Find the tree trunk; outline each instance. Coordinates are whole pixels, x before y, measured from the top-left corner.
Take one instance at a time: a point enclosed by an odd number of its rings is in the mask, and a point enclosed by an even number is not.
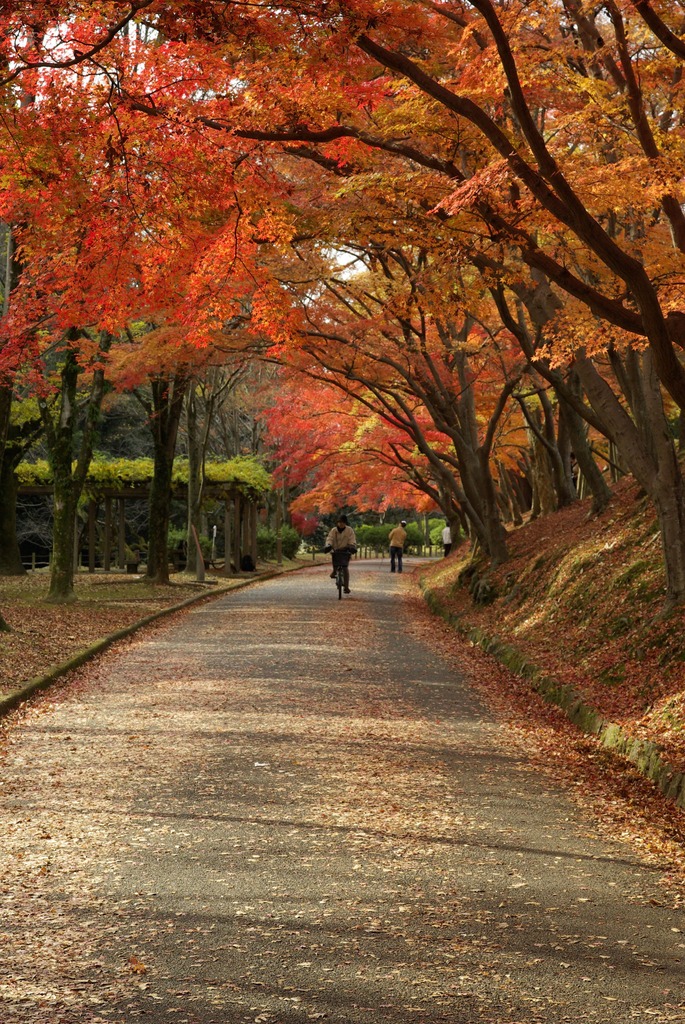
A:
[[[40,417],[29,418],[20,424],[9,423],[4,448],[3,456],[0,460],[0,575],[24,575],[25,571],[21,559],[16,529],[17,480],[15,475],[16,469],[28,448],[40,433],[41,425]]]
[[[600,514],[607,505],[611,497],[611,491],[593,456],[587,437],[586,427],[578,412],[558,394],[560,415],[563,419],[582,479],[592,495],[592,514]],[[568,384],[580,397],[581,387],[577,374],[571,373]]]
[[[685,507],[683,499],[683,485],[679,467],[674,464],[670,482],[667,477],[657,488],[653,498],[658,516],[661,534],[662,548],[666,571],[666,612],[685,602]]]
[[[500,484],[500,489],[506,504],[509,519],[515,526],[519,526],[523,524],[523,520],[517,496],[512,486],[509,471],[502,461],[498,460],[498,468]]]
[[[48,453],[53,475],[54,498],[53,513],[53,535],[50,585],[47,599],[48,603],[64,603],[74,600],[74,559],[75,519],[78,496],[72,475],[72,463],[76,417],[76,392],[79,369],[74,348],[68,348],[61,374],[61,388],[59,418],[55,425],[46,402],[41,403],[48,445]]]
[[[188,490],[187,494],[188,506],[186,546],[187,544],[187,554],[186,573],[196,575],[198,567],[198,554],[193,529],[194,528],[199,538],[201,531],[202,487],[202,454],[200,442],[195,385],[191,382],[188,392],[186,407],[188,462]]]
[[[84,415],[80,416],[77,406],[77,383],[83,370],[77,358],[76,345],[82,334],[76,329],[71,329],[65,337],[66,349],[61,374],[61,387],[58,414],[56,422],[47,400],[42,398],[39,402],[54,482],[54,518],[50,589],[46,600],[51,603],[62,603],[74,600],[74,553],[76,512],[91,461],[104,392],[105,377],[104,360],[112,341],[112,336],[105,332],[100,333],[99,349]],[[77,446],[77,435],[80,430],[80,438]],[[76,454],[76,466],[72,462]]]
[[[495,483],[490,469],[489,452],[481,448],[478,453],[480,465],[481,508],[487,543],[487,552],[491,559],[493,566],[500,565],[509,558],[505,531],[499,510]]]
[[[566,469],[560,443],[563,430],[561,420],[557,429],[552,405],[547,394],[543,391],[540,395],[540,400],[543,412],[542,434],[547,452],[556,496],[556,508],[568,507],[577,499],[570,476]]]
[[[9,438],[11,410],[13,397],[13,390],[11,386],[4,386],[0,385],[0,462],[4,460],[5,450]]]
[[[503,285],[490,290],[504,324],[518,340],[522,351],[541,376],[554,387],[560,404],[560,415],[564,415],[566,426],[582,476],[583,485],[589,487],[593,496],[593,512],[600,512],[608,503],[611,492],[593,458],[587,439],[583,417],[591,412],[582,400],[582,388],[576,371],[571,371],[568,381],[544,359],[536,358],[536,346],[534,338],[543,333],[549,321],[563,304],[553,291],[544,275],[534,271],[531,275],[532,288],[522,283],[513,287],[517,300],[518,313],[515,317],[507,304]],[[595,414],[587,420],[608,437],[606,428],[598,412],[593,406]],[[531,474],[533,486],[532,518],[540,513],[539,496]],[[524,309],[534,329],[532,333],[526,323]]]
[[[652,352],[645,352],[642,359],[643,404],[645,421],[642,427],[643,434],[656,463],[655,483],[653,497],[660,523],[662,546],[666,571],[667,592],[666,605],[667,610],[685,602],[685,499],[683,479],[673,439],[664,409],[662,395]]]
[[[6,225],[5,251],[3,260],[4,264],[4,295],[2,307],[2,316],[6,317],[9,311],[12,293],[18,281],[21,268],[16,257],[12,228],[10,224]],[[5,384],[0,387],[0,466],[4,464],[5,450],[9,429],[13,390],[12,386]],[[3,615],[0,612],[0,632],[9,632],[10,628]]]
[[[178,430],[188,376],[178,374],[174,376],[152,378],[151,383],[152,403],[149,409],[149,425],[152,433],[154,449],[154,472],[150,494],[148,548],[146,581],[164,584],[169,583],[168,536],[172,497],[172,476]]]
[[[643,400],[641,404],[645,421],[639,429],[625,410],[612,390],[587,357],[576,357],[576,367],[586,393],[594,409],[606,421],[607,435],[618,450],[622,459],[638,482],[654,503],[660,527],[666,576],[667,610],[685,602],[685,515],[683,483],[674,443],[664,411],[662,398],[650,351],[643,354]],[[646,427],[649,431],[650,441],[647,449],[643,442]]]
[[[17,493],[18,487],[15,472],[15,460],[10,457],[9,450],[5,449],[5,456],[0,463],[0,576],[12,576],[25,575],[26,571],[22,563],[16,531],[17,501]]]
[[[529,441],[531,456],[532,477],[535,495],[534,507],[538,509],[538,514],[545,515],[552,514],[557,508],[556,491],[552,466],[548,451],[540,436],[542,428],[541,418],[538,410],[526,408],[526,416],[529,422]]]
[[[77,498],[75,494],[69,466],[69,472],[59,469],[53,462],[54,482],[54,512],[52,552],[50,565],[51,571],[49,592],[46,599],[48,603],[67,603],[75,600],[74,585],[74,552],[76,537],[76,522]]]
[[[540,505],[539,496],[534,473],[530,449],[523,451],[520,462],[525,481],[530,489],[530,519],[534,520],[540,516]]]
[[[154,456],[154,473],[150,489],[149,528],[146,579],[156,583],[169,583],[169,559],[167,546],[172,494],[172,485],[173,459],[168,457],[165,445],[155,445]],[[194,546],[194,540],[189,548],[188,555]]]

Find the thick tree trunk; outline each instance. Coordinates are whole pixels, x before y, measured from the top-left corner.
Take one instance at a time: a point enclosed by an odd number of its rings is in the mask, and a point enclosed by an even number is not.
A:
[[[459,481],[454,476],[452,487],[468,525],[467,534],[473,543],[477,543],[488,556],[493,555],[490,549],[490,539],[492,531],[492,521],[488,522],[486,506],[482,499],[478,484],[479,468],[477,459],[472,456],[468,460],[468,469],[464,461],[460,459]],[[495,498],[495,517],[501,522],[499,510]],[[500,561],[506,560],[506,554],[502,558],[500,552]]]
[[[8,456],[10,451],[6,450],[5,457],[0,464],[0,575],[7,576],[25,575],[26,571],[22,563],[17,536],[16,526],[17,508],[17,482],[15,474],[15,461]]]
[[[48,603],[67,603],[75,600],[74,585],[74,555],[77,500],[70,472],[59,471],[53,463],[54,477],[54,514],[50,585],[47,599]]]
[[[5,448],[9,429],[12,397],[12,388],[4,385],[0,390],[0,467],[5,463]],[[4,317],[8,312],[13,280],[13,254],[12,233],[8,226],[7,231],[7,247],[4,278],[5,282],[5,292],[2,313]],[[1,612],[0,615],[0,632],[9,632],[10,628]]]
[[[685,514],[683,482],[674,443],[664,411],[658,380],[653,366],[651,353],[645,351],[642,364],[643,392],[640,404],[644,421],[638,428],[589,359],[577,357],[576,366],[585,391],[595,410],[606,421],[607,435],[618,450],[622,459],[653,502],[658,516],[666,575],[667,610],[685,602]],[[642,443],[647,431],[649,435],[649,447]]]
[[[151,382],[152,403],[149,413],[149,425],[152,433],[154,448],[154,472],[150,497],[148,548],[146,578],[147,582],[169,583],[168,535],[172,496],[172,477],[178,431],[187,381],[186,375],[178,374],[174,376],[153,378]]]
[[[541,418],[538,411],[527,408],[526,413],[529,424],[529,444],[531,455],[532,480],[534,489],[534,508],[538,510],[538,514],[545,515],[552,514],[557,508],[557,496],[551,460],[547,448],[540,435],[542,429]]]
[[[482,515],[487,541],[487,551],[494,566],[501,564],[509,558],[505,532],[498,504],[496,486],[490,469],[489,452],[483,449],[479,449],[481,501]]]
[[[543,414],[542,434],[548,455],[556,497],[557,508],[569,507],[577,498],[570,477],[566,470],[560,444],[560,437],[563,433],[561,421],[557,427],[551,402],[546,393],[542,391],[540,398]]]
[[[663,555],[666,568],[666,611],[685,603],[685,509],[682,478],[678,467],[674,466],[670,482],[667,477],[658,487],[653,497],[659,520]]]
[[[600,514],[607,505],[611,497],[611,491],[593,456],[588,441],[585,423],[576,411],[562,396],[558,394],[560,416],[563,418],[573,452],[577,461],[579,471],[592,497],[592,514]],[[571,373],[569,380],[569,387],[573,388],[580,400],[581,389],[577,374]]]
[[[42,404],[49,458],[53,474],[54,497],[53,514],[53,535],[50,585],[47,599],[48,603],[64,603],[74,600],[74,538],[76,509],[78,498],[72,474],[72,461],[76,420],[76,391],[79,369],[74,350],[70,348],[66,354],[61,376],[61,388],[59,420],[55,425],[46,404]]]
[[[193,528],[199,537],[202,531],[202,469],[203,465],[202,446],[200,441],[197,402],[193,383],[191,382],[188,392],[186,411],[188,458],[188,511],[186,544],[187,550],[186,572],[196,576],[198,568],[198,553]]]
[[[21,269],[16,257],[12,226],[8,224],[5,227],[5,251],[3,256],[4,270],[3,276],[4,282],[4,294],[1,313],[4,318],[9,312],[12,293],[18,281]],[[13,387],[5,383],[0,388],[0,467],[4,466],[5,458],[5,451],[10,424],[11,407],[13,398]],[[0,632],[9,632],[10,628],[3,615],[0,612]],[[16,523],[14,537],[16,543]]]
[[[498,460],[498,468],[500,484],[500,489],[506,503],[509,518],[513,525],[518,526],[523,525],[522,511],[519,504],[518,496],[512,485],[510,474],[508,469],[501,460]]]
[[[642,360],[642,370],[644,422],[641,433],[656,464],[656,469],[653,497],[660,523],[663,554],[666,568],[667,596],[666,604],[667,610],[685,602],[685,488],[674,442],[665,413],[655,363],[651,352],[646,352]]]
[[[17,480],[15,475],[16,469],[27,449],[40,433],[41,425],[40,417],[26,419],[19,425],[10,423],[7,428],[3,455],[0,459],[0,575],[23,575],[25,570],[22,564],[16,529]]]
[[[10,427],[11,410],[13,395],[13,391],[12,387],[0,385],[0,463],[4,458],[5,452],[5,448],[8,442]]]
[[[78,380],[83,371],[77,358],[76,345],[81,335],[77,329],[67,332],[65,354],[61,374],[61,389],[57,420],[53,420],[53,412],[45,399],[39,401],[54,482],[54,514],[50,588],[46,600],[51,603],[62,603],[74,600],[74,559],[75,521],[78,502],[84,486],[91,460],[104,392],[104,358],[111,345],[112,337],[104,331],[99,338],[99,358],[93,373],[84,415],[80,415],[77,405],[77,390]],[[80,430],[80,437],[77,445],[77,434]],[[76,467],[72,462],[76,455]]]
[[[168,535],[172,494],[173,457],[169,459],[165,445],[155,446],[154,459],[154,473],[150,491],[149,528],[146,579],[156,583],[169,583]]]
[[[549,321],[563,304],[551,288],[546,276],[534,271],[531,275],[532,288],[521,284],[513,289],[518,297],[517,303],[518,315],[514,316],[507,303],[503,285],[491,291],[504,324],[518,340],[523,352],[540,375],[552,385],[558,397],[560,408],[585,486],[591,490],[593,497],[592,510],[597,513],[603,510],[610,498],[611,492],[592,455],[587,439],[585,421],[582,414],[589,415],[590,411],[582,399],[582,389],[577,372],[572,371],[566,380],[558,370],[552,368],[546,360],[537,358],[534,336],[544,331]],[[596,410],[589,420],[598,429],[606,435],[604,422]],[[539,495],[534,487],[532,510],[533,518],[540,513]],[[524,308],[533,327],[533,333],[526,324]]]

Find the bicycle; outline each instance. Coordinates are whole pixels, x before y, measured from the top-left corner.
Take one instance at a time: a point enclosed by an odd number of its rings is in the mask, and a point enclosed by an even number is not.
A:
[[[349,549],[341,549],[332,553],[335,585],[338,592],[338,598],[340,601],[345,590],[345,571],[349,564],[350,559],[353,552]]]

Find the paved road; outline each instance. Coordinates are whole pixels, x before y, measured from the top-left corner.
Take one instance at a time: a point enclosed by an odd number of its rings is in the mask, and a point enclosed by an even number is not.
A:
[[[60,1024],[142,1021],[184,1024],[303,1024],[308,1021],[503,1024],[685,1022],[685,921],[664,896],[656,870],[640,864],[630,848],[602,837],[528,762],[454,669],[412,631],[404,614],[407,577],[389,575],[386,564],[353,565],[353,595],[340,604],[323,567],[257,585],[187,613],[106,656],[57,694],[14,717],[1,762],[3,853],[0,877],[0,1022]]]

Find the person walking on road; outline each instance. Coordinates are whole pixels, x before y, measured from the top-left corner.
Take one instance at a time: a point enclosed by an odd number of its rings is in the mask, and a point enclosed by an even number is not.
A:
[[[397,572],[402,573],[403,569],[402,562],[404,544],[407,538],[406,525],[406,521],[402,520],[400,525],[395,527],[391,532],[389,536],[390,554],[391,567],[390,571],[394,574],[397,565]]]
[[[336,575],[336,567],[339,563],[343,563],[344,575],[344,590],[346,594],[350,593],[349,582],[349,557],[356,552],[356,536],[354,531],[349,525],[347,515],[339,515],[336,526],[331,529],[326,540],[324,551],[332,553],[332,571],[330,575],[334,579]]]
[[[444,557],[448,556],[451,550],[452,542],[451,531],[450,527],[447,523],[442,532],[442,540],[444,552]]]

